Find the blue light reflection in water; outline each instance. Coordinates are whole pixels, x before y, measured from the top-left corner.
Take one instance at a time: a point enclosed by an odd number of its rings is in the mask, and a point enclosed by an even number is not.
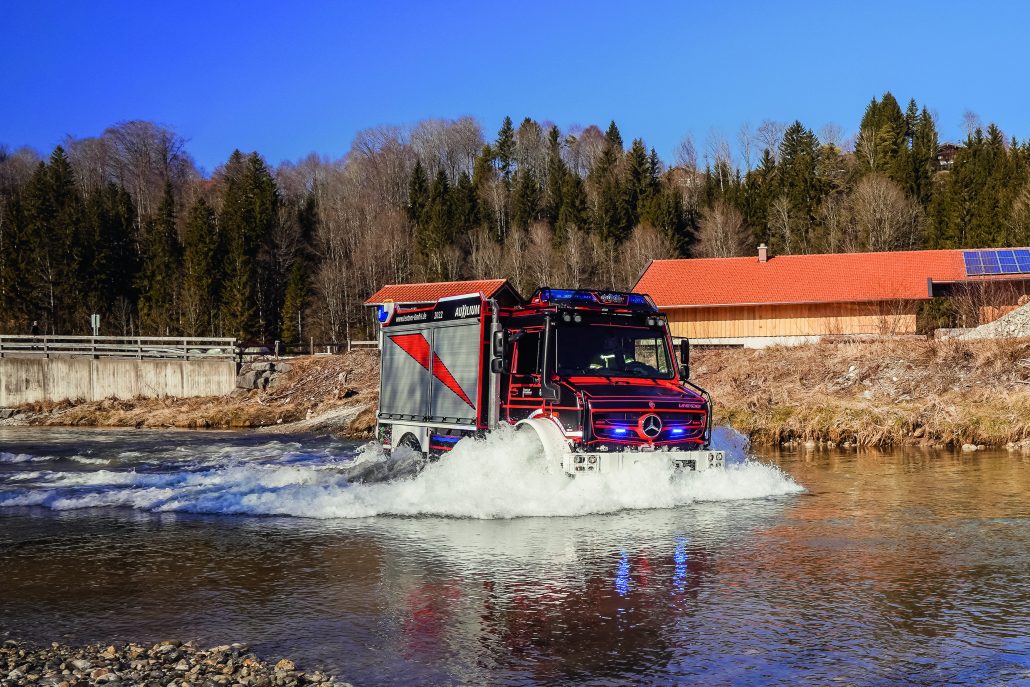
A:
[[[686,587],[686,579],[688,555],[686,551],[687,539],[683,537],[679,537],[676,541],[676,546],[673,555],[674,566],[673,579],[673,583],[676,590],[680,592],[684,591]]]
[[[619,595],[624,597],[629,593],[631,584],[630,579],[630,565],[628,553],[624,549],[621,553],[619,562],[614,581],[616,591]]]

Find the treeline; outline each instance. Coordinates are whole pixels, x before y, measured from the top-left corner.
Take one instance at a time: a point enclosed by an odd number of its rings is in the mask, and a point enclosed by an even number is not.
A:
[[[507,276],[524,294],[541,284],[620,287],[630,286],[651,258],[748,255],[763,241],[774,254],[1030,244],[1030,144],[1006,139],[994,124],[984,128],[971,116],[963,144],[941,147],[933,116],[913,100],[904,111],[890,93],[870,102],[851,141],[831,126],[817,134],[799,122],[740,127],[735,144],[713,133],[701,147],[687,137],[668,166],[639,138],[626,143],[616,124],[564,130],[526,118],[516,127],[509,117],[489,141],[474,118],[423,121],[411,129],[381,127],[360,132],[343,159],[309,158],[271,168],[259,154],[235,152],[207,178],[199,172],[179,134],[150,122],[121,122],[96,138],[68,139],[44,160],[33,150],[0,148],[0,330],[26,333],[35,320],[43,333],[87,334],[89,313],[99,313],[104,334],[221,335],[264,341],[339,341],[366,335],[372,318],[361,302],[384,283]]]

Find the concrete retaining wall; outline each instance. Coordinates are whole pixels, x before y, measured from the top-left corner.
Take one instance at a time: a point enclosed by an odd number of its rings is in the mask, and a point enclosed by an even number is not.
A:
[[[235,389],[236,363],[231,360],[143,360],[104,358],[100,359],[68,357],[39,358],[0,357],[0,407],[10,407],[38,401],[123,399],[161,396],[182,397],[224,395]]]

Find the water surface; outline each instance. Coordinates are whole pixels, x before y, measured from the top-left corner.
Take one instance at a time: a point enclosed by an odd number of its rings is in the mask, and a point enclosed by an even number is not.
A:
[[[673,476],[646,470],[614,480],[571,480],[547,471],[513,436],[465,447],[414,480],[388,485],[349,485],[337,470],[354,460],[378,460],[376,452],[336,440],[226,433],[29,429],[0,429],[0,634],[38,642],[195,639],[210,645],[243,640],[264,656],[290,656],[307,668],[323,667],[358,685],[771,684],[937,685],[1030,684],[1030,524],[1027,506],[1030,460],[1017,454],[819,453],[765,455],[747,464],[739,451],[726,474]]]

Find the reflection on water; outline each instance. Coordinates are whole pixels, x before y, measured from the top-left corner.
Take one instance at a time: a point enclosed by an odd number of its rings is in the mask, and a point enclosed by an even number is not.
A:
[[[1030,678],[1030,527],[1025,496],[1030,486],[1030,460],[1007,454],[949,455],[814,453],[766,457],[779,464],[808,491],[737,500],[704,500],[670,508],[573,517],[474,519],[429,517],[328,519],[162,512],[115,506],[63,510],[25,505],[0,507],[0,633],[37,641],[99,641],[180,637],[211,643],[247,641],[264,655],[289,655],[309,667],[323,666],[358,685],[441,684],[854,684],[858,685],[1025,684]],[[55,484],[44,472],[169,471],[171,447],[185,447],[185,459],[222,463],[231,458],[325,465],[354,451],[351,445],[323,440],[284,441],[244,435],[56,433],[40,434],[0,432],[0,455],[23,457],[0,462],[0,497]],[[98,488],[80,479],[63,488],[95,496]],[[183,488],[157,482],[134,490]],[[115,461],[102,464],[70,460],[72,456]],[[311,488],[336,488],[318,480]]]

